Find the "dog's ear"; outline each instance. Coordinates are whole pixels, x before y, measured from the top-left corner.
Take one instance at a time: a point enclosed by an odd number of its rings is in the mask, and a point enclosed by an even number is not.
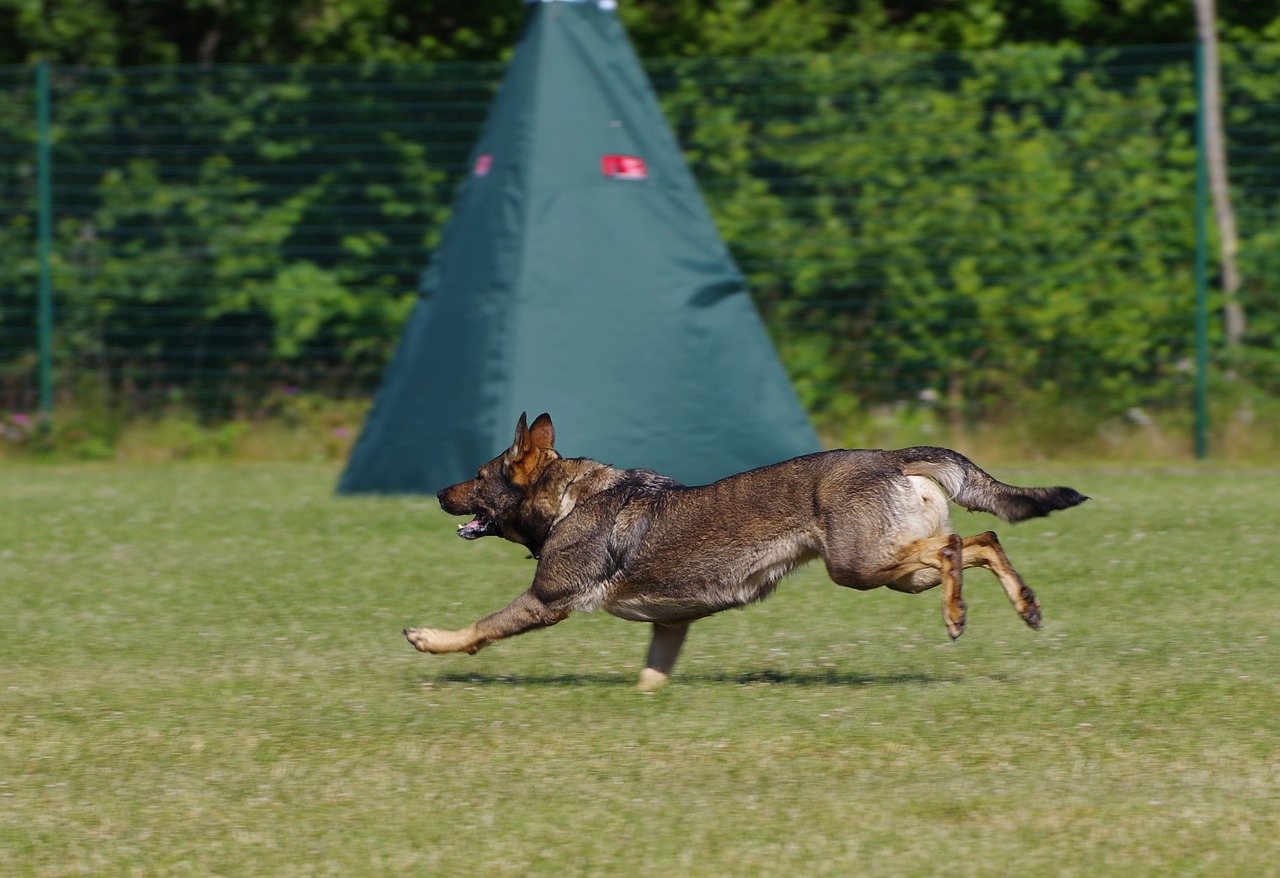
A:
[[[537,474],[548,462],[559,458],[559,454],[554,450],[554,429],[549,415],[544,413],[537,418],[531,428],[527,426],[526,414],[522,414],[518,424],[514,443],[506,458],[504,470],[508,479],[516,486],[525,487],[532,483]]]
[[[527,423],[527,412],[522,412],[520,416],[516,427],[514,439],[510,452],[513,456],[518,456],[524,451],[527,446],[529,434],[529,429]]]
[[[553,449],[555,441],[555,430],[551,419],[548,413],[543,413],[537,417],[529,430],[533,446],[540,449]]]

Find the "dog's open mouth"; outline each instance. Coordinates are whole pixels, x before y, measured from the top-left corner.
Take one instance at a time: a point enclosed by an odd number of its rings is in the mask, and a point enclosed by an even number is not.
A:
[[[495,533],[492,521],[482,514],[478,514],[470,521],[458,526],[457,535],[464,539],[472,540]]]

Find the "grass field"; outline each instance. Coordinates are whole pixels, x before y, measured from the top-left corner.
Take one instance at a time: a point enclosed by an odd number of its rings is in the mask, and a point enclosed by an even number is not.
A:
[[[696,624],[670,687],[652,696],[631,689],[647,643],[647,627],[596,614],[495,646],[476,656],[419,656],[399,636],[405,624],[460,625],[499,607],[527,585],[534,563],[498,539],[465,544],[429,499],[333,498],[334,469],[301,465],[25,465],[0,466],[0,873],[25,876],[380,876],[401,873],[453,875],[1226,876],[1275,874],[1280,853],[1280,472],[1140,471],[1052,467],[996,473],[1026,483],[1070,483],[1096,499],[1046,520],[998,528],[1007,550],[1044,603],[1045,630],[1025,629],[986,572],[968,572],[969,633],[948,643],[937,594],[851,593],[828,583],[817,566],[789,579],[770,602]],[[957,516],[965,534],[997,525],[988,516]]]

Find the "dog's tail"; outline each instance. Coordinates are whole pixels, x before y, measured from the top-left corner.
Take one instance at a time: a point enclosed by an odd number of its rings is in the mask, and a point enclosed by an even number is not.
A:
[[[1027,488],[1008,485],[995,479],[963,455],[946,448],[921,446],[888,452],[906,475],[926,476],[938,482],[953,501],[967,509],[988,512],[1008,522],[1015,522],[1048,515],[1052,511],[1068,508],[1084,502],[1088,497],[1069,487],[1041,487]]]

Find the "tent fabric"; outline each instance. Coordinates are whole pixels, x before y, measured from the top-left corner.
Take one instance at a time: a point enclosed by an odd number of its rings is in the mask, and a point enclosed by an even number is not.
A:
[[[820,448],[768,337],[741,276],[715,226],[629,41],[609,3],[532,3],[515,53],[491,106],[438,249],[423,277],[422,290],[338,487],[341,493],[424,493],[461,480],[509,444],[520,412],[552,414],[563,454],[596,458],[620,467],[649,467],[693,485]]]

